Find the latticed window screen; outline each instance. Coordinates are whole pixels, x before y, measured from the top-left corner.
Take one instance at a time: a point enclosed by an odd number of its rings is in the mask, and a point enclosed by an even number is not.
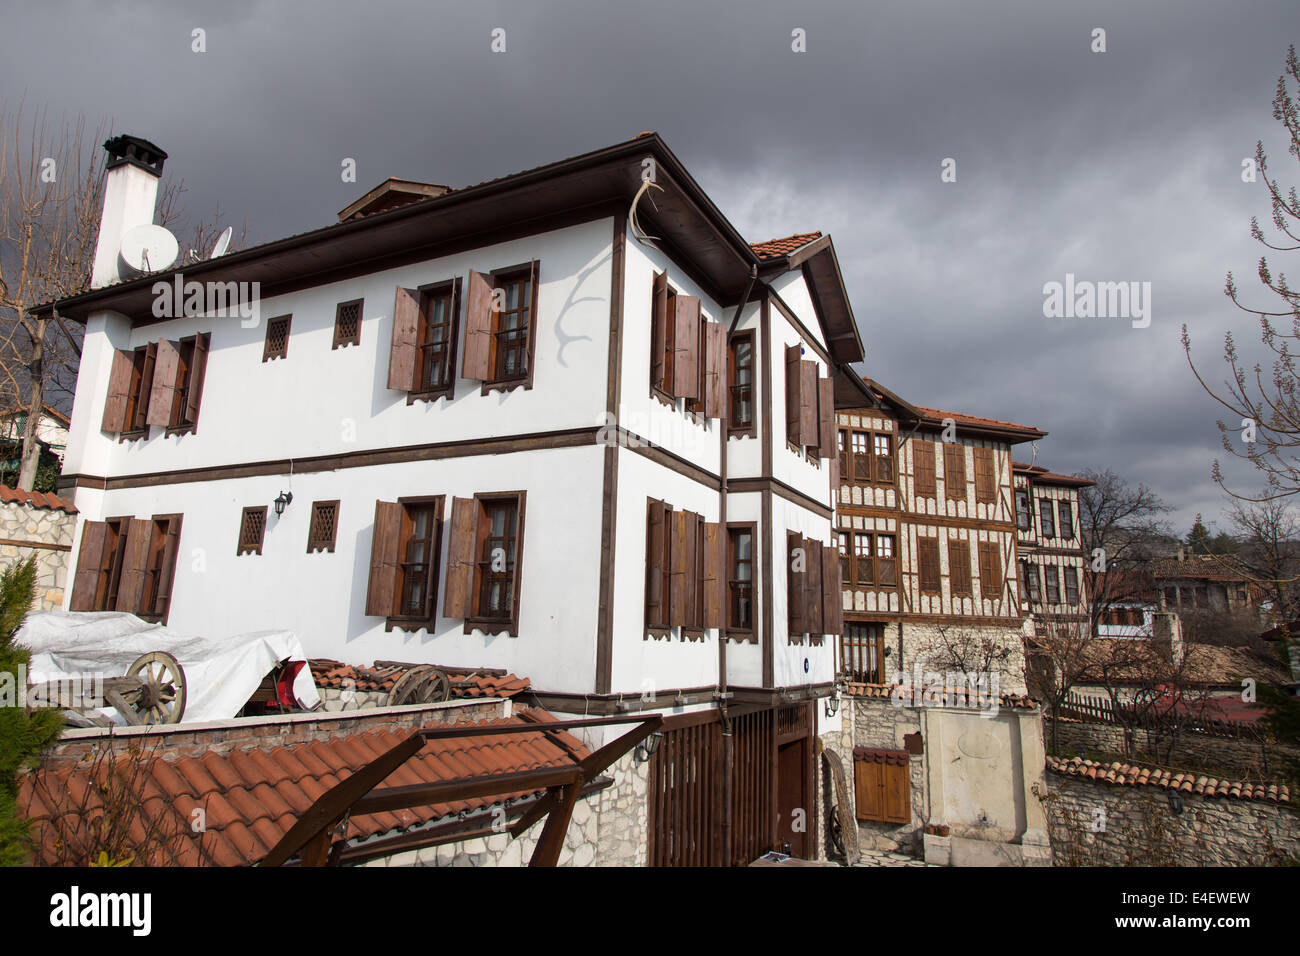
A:
[[[360,326],[363,304],[363,300],[360,299],[337,304],[333,344],[334,349],[354,344],[359,345],[360,339]]]
[[[291,315],[286,315],[268,320],[264,351],[263,362],[279,358],[287,358],[287,351],[289,338]]]
[[[267,515],[267,506],[244,508],[242,514],[237,555],[248,553],[262,554]]]
[[[307,549],[309,553],[319,551],[333,552],[335,549],[339,501],[313,502]]]

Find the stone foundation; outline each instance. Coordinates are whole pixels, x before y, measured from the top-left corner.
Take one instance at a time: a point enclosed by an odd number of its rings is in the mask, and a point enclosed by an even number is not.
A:
[[[32,555],[36,556],[37,578],[33,610],[57,610],[62,608],[67,578],[69,557],[77,516],[61,510],[14,502],[0,503],[0,569],[23,562]]]

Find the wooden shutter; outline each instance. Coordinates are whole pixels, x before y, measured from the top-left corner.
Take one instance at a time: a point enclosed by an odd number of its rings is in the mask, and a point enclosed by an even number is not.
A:
[[[819,453],[821,458],[834,460],[838,458],[836,421],[835,416],[833,379],[820,377],[817,382],[817,408],[819,419]]]
[[[887,763],[882,765],[884,781],[884,821],[903,824],[910,823],[911,819],[910,794],[910,763],[899,764]]]
[[[647,531],[646,624],[648,628],[668,628],[668,609],[664,604],[664,575],[670,571],[664,564],[665,547],[669,531],[668,524],[672,512],[664,502],[651,499],[648,503]]]
[[[993,503],[996,499],[996,492],[993,451],[989,448],[977,447],[974,451],[975,479],[975,496],[977,502],[986,503]]]
[[[381,500],[376,503],[365,614],[372,616],[388,617],[397,613],[397,582],[401,548],[401,532],[404,510],[400,504]]]
[[[970,595],[972,591],[971,566],[971,555],[969,541],[957,538],[948,538],[948,557],[950,584],[950,590],[955,595]]]
[[[956,443],[944,443],[945,498],[955,500],[964,500],[966,496],[966,476],[964,446]]]
[[[161,340],[158,344],[153,379],[150,394],[141,398],[147,398],[146,424],[166,427],[171,424],[172,411],[176,395],[180,362],[180,343],[168,340]]]
[[[395,291],[392,334],[390,350],[387,388],[400,391],[411,391],[416,389],[419,364],[419,294],[417,290],[397,287]]]
[[[147,519],[130,519],[126,527],[127,540],[123,555],[115,611],[138,613],[146,609],[141,608],[153,523]]]
[[[822,548],[822,583],[823,621],[824,633],[831,635],[839,635],[842,631],[842,599],[840,561],[841,559],[838,547],[834,545],[829,545]]]
[[[919,497],[935,497],[937,487],[935,461],[935,444],[929,440],[913,439],[914,479],[914,494]]]
[[[854,760],[855,776],[855,811],[858,819],[876,821],[883,819],[883,774],[884,764],[868,761]]]
[[[696,545],[696,515],[681,510],[673,513],[668,523],[670,539],[669,596],[669,626],[683,626],[695,626],[694,601],[695,592],[694,571]]]
[[[803,538],[797,533],[789,532],[787,536],[787,575],[788,579],[787,596],[789,615],[789,636],[794,637],[808,632],[805,593],[808,557],[803,550]],[[804,570],[798,571],[795,567],[798,552],[802,552],[802,563]]]
[[[819,439],[818,404],[818,368],[815,362],[803,361],[800,364],[799,395],[800,409],[800,432],[803,444],[809,446],[814,445]]]
[[[179,548],[179,540],[182,518],[178,515],[165,519],[164,542],[154,607],[146,609],[165,618],[169,609],[175,569]]]
[[[723,604],[721,589],[726,578],[726,536],[720,523],[712,522],[703,522],[704,544],[704,563],[702,579],[703,593],[703,628],[723,627]]]
[[[134,352],[119,349],[114,351],[109,377],[108,388],[101,429],[112,434],[119,434],[127,430],[127,409],[129,402],[134,366]]]
[[[444,616],[452,618],[467,618],[473,616],[475,575],[477,568],[480,505],[473,499],[454,498],[452,504],[444,612]]]
[[[919,586],[922,591],[936,592],[940,590],[940,573],[938,540],[934,538],[927,538],[918,538],[917,546],[918,556]]]
[[[855,750],[855,815],[860,820],[905,824],[911,822],[910,787],[910,760],[904,752],[867,751],[867,757],[860,756]]]
[[[705,381],[704,412],[706,418],[724,418],[727,414],[727,352],[726,327],[721,323],[707,321],[704,325],[705,333]]]
[[[462,363],[462,373],[465,378],[486,381],[493,377],[493,287],[490,277],[471,270],[469,274],[467,291],[465,351]]]
[[[807,623],[808,631],[811,635],[820,635],[824,633],[823,607],[824,603],[822,572],[824,562],[822,542],[804,537],[803,542],[807,565],[807,570],[804,581],[804,616]]]
[[[69,608],[73,611],[93,611],[98,587],[108,529],[107,522],[95,521],[84,521],[82,535]]]
[[[210,333],[204,333],[196,336],[188,374],[188,386],[186,396],[185,421],[197,425],[206,370],[206,364],[210,348]]]
[[[1000,547],[997,542],[982,542],[980,546],[981,552],[981,592],[983,597],[994,599],[1000,597],[1003,587]],[[985,567],[986,562],[988,567],[986,572]]]
[[[674,323],[674,352],[673,395],[680,398],[699,399],[699,376],[702,358],[699,353],[701,313],[699,297],[680,295],[675,296]]]
[[[656,273],[653,281],[652,324],[651,385],[672,394],[672,382],[666,379],[667,367],[665,360],[668,336],[668,289],[666,272]]]
[[[800,387],[800,346],[794,345],[786,347],[785,360],[785,385],[786,407],[787,439],[792,444],[798,446],[803,444],[801,432]]]

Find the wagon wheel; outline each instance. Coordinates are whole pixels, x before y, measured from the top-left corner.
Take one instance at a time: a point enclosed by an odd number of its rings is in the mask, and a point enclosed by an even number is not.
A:
[[[451,693],[450,681],[446,673],[431,665],[420,665],[406,672],[396,683],[389,694],[388,706],[444,702],[450,699]]]
[[[845,844],[841,820],[840,819],[838,806],[832,806],[830,813],[830,836],[833,853],[838,857],[847,860],[848,855]]]
[[[186,678],[182,667],[175,657],[166,652],[156,651],[143,654],[128,668],[126,676],[138,679],[141,685],[139,691],[130,695],[130,700],[143,724],[170,724],[180,722],[184,713],[186,698]]]

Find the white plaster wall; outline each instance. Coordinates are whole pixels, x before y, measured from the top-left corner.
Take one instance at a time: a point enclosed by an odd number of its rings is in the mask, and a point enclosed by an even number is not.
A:
[[[817,466],[789,450],[785,417],[785,349],[792,345],[801,345],[804,350],[800,360],[816,362],[819,377],[826,377],[831,374],[827,366],[805,341],[800,333],[776,306],[770,308],[771,339],[766,353],[767,359],[771,364],[771,391],[774,410],[772,471],[774,477],[820,502],[830,505],[830,458],[818,459]]]
[[[774,620],[773,673],[776,686],[824,683],[834,681],[836,637],[824,637],[821,646],[812,645],[806,638],[803,644],[790,644],[788,632],[789,609],[788,598],[788,559],[786,549],[787,531],[795,531],[826,544],[834,543],[830,520],[778,496],[773,496],[773,600]]]

